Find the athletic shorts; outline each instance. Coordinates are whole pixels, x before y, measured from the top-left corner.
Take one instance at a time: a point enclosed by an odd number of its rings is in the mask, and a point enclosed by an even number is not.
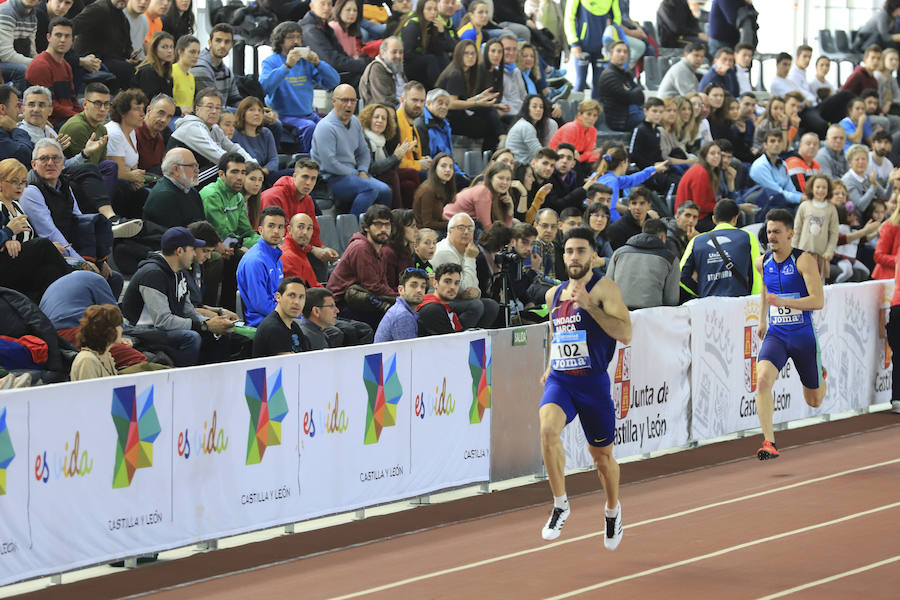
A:
[[[540,406],[547,404],[555,404],[563,410],[566,416],[566,425],[578,415],[588,443],[593,446],[604,447],[613,443],[615,436],[615,407],[610,395],[610,385],[608,376],[605,372],[602,377],[583,377],[558,374],[552,370],[546,383]]]
[[[786,332],[770,326],[767,332],[758,354],[757,361],[768,360],[780,371],[786,363],[788,358],[792,359],[802,384],[806,389],[818,389],[822,383],[821,375],[822,367],[819,347],[815,330],[811,327]]]

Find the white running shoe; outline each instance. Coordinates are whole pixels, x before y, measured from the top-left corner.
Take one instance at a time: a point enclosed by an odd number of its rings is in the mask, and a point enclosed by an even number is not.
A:
[[[900,401],[892,401],[892,405],[891,412],[894,413],[900,413]]]
[[[604,544],[607,550],[615,550],[621,542],[623,535],[623,527],[621,502],[617,504],[617,515],[614,517],[605,516],[606,530],[604,538]]]
[[[542,538],[545,540],[553,540],[559,537],[564,524],[570,514],[570,508],[561,509],[563,508],[554,507],[548,520],[547,523],[542,530]]]

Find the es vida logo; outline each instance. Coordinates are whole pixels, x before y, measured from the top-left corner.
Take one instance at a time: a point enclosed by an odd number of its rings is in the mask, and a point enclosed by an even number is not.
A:
[[[446,390],[447,384],[446,377],[443,377],[441,387],[435,387],[431,404],[430,411],[433,416],[449,416],[455,412],[455,403],[452,397],[452,393],[448,394]],[[429,410],[426,394],[422,392],[416,395],[414,409],[416,418],[424,419]]]
[[[114,388],[111,413],[117,433],[116,455],[113,478],[113,488],[129,487],[138,468],[150,468],[153,463],[153,443],[159,435],[161,429],[154,403],[154,387],[152,386],[137,395],[135,386]]]
[[[340,434],[346,432],[349,427],[349,418],[344,410],[340,408],[339,393],[335,393],[334,404],[329,401],[324,416],[326,432],[330,434]],[[313,439],[316,434],[316,419],[322,420],[322,415],[316,416],[315,408],[311,408],[303,414],[303,434]]]
[[[7,424],[7,410],[5,406],[0,412],[0,496],[5,495],[7,490],[6,477],[7,470],[15,457],[15,453]]]
[[[477,424],[481,422],[486,410],[491,407],[492,395],[492,359],[485,338],[470,341],[469,360],[469,365],[472,381],[472,401],[469,411],[469,418],[470,424]]]
[[[397,356],[393,354],[383,363],[381,352],[364,356],[363,379],[368,395],[364,436],[364,445],[375,444],[379,441],[383,428],[396,425],[398,404],[403,392],[396,369]]]
[[[192,456],[192,448],[196,451],[197,447],[203,455],[222,454],[228,449],[229,439],[224,430],[218,427],[217,418],[217,411],[213,410],[210,421],[204,420],[198,440],[196,431],[193,435],[194,439],[192,446],[190,428],[186,427],[183,432],[179,432],[176,449],[179,456],[187,460]]]
[[[265,367],[246,371],[245,396],[250,416],[246,461],[246,465],[258,464],[262,461],[267,448],[281,443],[281,425],[288,412],[287,400],[282,385],[282,372],[280,368],[267,380]]]

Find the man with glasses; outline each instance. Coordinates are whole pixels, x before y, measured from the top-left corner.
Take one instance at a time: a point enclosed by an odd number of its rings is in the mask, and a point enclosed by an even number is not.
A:
[[[458,294],[450,304],[465,328],[489,328],[493,326],[499,312],[499,304],[491,298],[482,298],[476,270],[476,258],[480,251],[473,241],[475,226],[471,217],[465,213],[459,213],[451,218],[448,224],[448,237],[437,244],[434,256],[430,261],[435,268],[446,263],[454,263],[461,266],[462,272]]]
[[[423,300],[428,287],[429,275],[426,271],[414,268],[407,268],[400,276],[399,280],[397,301],[387,312],[379,325],[375,335],[375,343],[400,340],[411,339],[418,337],[418,314],[416,310]]]
[[[28,134],[17,126],[20,109],[19,93],[10,85],[0,85],[0,160],[8,158],[15,158],[25,166],[30,163],[31,153],[33,146]]]
[[[87,161],[86,157],[107,143],[106,138],[97,139],[93,135],[87,142],[84,152],[65,160],[63,174],[69,178],[70,184],[83,212],[101,214],[111,222],[115,238],[128,238],[136,236],[143,229],[140,219],[130,219],[116,215],[111,203],[118,177],[118,167],[112,160],[105,160],[95,165]],[[50,90],[41,86],[32,86],[25,90],[23,110],[24,120],[18,123],[18,127],[28,133],[33,144],[42,139],[55,139],[64,149],[71,143],[67,135],[58,135],[48,121],[52,108],[52,96]]]
[[[337,304],[345,316],[362,320],[375,327],[396,299],[397,291],[388,284],[381,249],[387,242],[391,232],[391,212],[388,207],[379,204],[369,207],[361,219],[362,232],[353,234],[348,246],[328,280],[327,287],[334,293]]]
[[[357,104],[356,90],[349,85],[341,84],[334,91],[332,98],[334,108],[316,127],[312,138],[311,157],[320,165],[322,177],[329,183],[339,211],[348,211],[359,216],[375,203],[389,207],[392,201],[392,191],[388,185],[369,176],[368,171],[372,156],[359,120],[354,114]]]
[[[188,115],[179,120],[167,144],[168,148],[181,147],[191,150],[200,164],[200,178],[201,186],[210,181],[216,176],[218,162],[226,152],[238,152],[247,162],[256,160],[245,149],[228,139],[218,124],[223,106],[222,99],[215,88],[203,88],[196,96],[193,115]]]
[[[176,107],[174,99],[170,96],[163,94],[158,94],[150,100],[145,112],[141,126],[135,130],[137,142],[137,151],[139,156],[138,167],[148,172],[159,174],[165,151],[166,142],[170,133],[168,126],[175,113]]]
[[[197,161],[189,150],[181,148],[174,148],[166,153],[161,166],[163,176],[152,188],[143,207],[143,219],[165,228],[180,226],[185,227],[191,223],[205,219],[203,201],[196,187],[198,182],[199,171]]]
[[[317,287],[307,290],[307,300],[303,310],[303,318],[299,322],[300,328],[307,341],[310,350],[319,350],[344,346],[343,339],[337,327],[339,311],[333,293],[326,288]]]
[[[56,18],[50,23],[48,37],[49,44],[46,50],[37,55],[30,63],[25,74],[27,82],[32,86],[42,86],[53,90],[53,99],[52,112],[49,118],[52,123],[59,124],[83,110],[77,100],[72,68],[64,58],[73,44],[73,27],[70,20],[63,18]]]
[[[313,106],[313,94],[315,86],[329,90],[340,84],[340,77],[337,71],[307,47],[302,47],[301,27],[295,22],[286,22],[278,25],[271,35],[271,46],[278,50],[263,61],[259,82],[266,93],[266,104],[278,112],[282,121],[291,125],[298,130],[301,152],[308,152],[312,142],[313,131],[320,119]]]
[[[66,176],[62,174],[64,161],[63,152],[57,141],[49,139],[41,139],[35,145],[30,163],[33,170],[29,177],[29,184],[23,192],[20,202],[38,236],[47,238],[56,243],[67,258],[74,262],[85,262],[88,267],[106,278],[116,298],[121,293],[124,281],[121,275],[110,268],[106,261],[112,250],[113,234],[110,222],[100,214],[83,214]]]
[[[86,86],[83,101],[83,111],[68,119],[59,130],[59,134],[68,136],[70,143],[65,149],[65,156],[70,159],[81,153],[87,161],[96,164],[106,159],[107,151],[105,143],[91,151],[87,147],[88,142],[104,139],[108,139],[105,125],[111,104],[110,99],[111,95],[108,87],[101,83],[91,83]]]

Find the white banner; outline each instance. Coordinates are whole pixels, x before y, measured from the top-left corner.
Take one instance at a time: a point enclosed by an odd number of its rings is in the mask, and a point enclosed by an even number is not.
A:
[[[625,346],[619,343],[608,369],[612,396],[616,412],[616,434],[614,456],[621,458],[686,444],[689,438],[689,426],[690,386],[689,373],[691,358],[689,341],[691,332],[689,312],[683,307],[661,307],[631,312],[633,331],[631,345]],[[563,431],[563,441],[566,452],[566,465],[569,469],[590,467],[592,462],[580,422],[577,418]]]
[[[300,490],[298,479],[298,357],[279,357],[235,363],[217,372],[215,377],[204,376],[204,368],[176,370],[171,373],[174,397],[172,452],[174,456],[173,487],[178,491],[175,502],[176,523],[195,541],[212,538],[289,521],[298,513]]]
[[[759,427],[756,405],[756,362],[761,343],[756,332],[759,321],[759,296],[739,298],[708,298],[688,303],[693,325],[692,354],[694,358],[692,374],[692,439],[701,440]],[[883,282],[826,286],[824,308],[813,315],[823,364],[827,371],[827,394],[821,406],[813,410],[805,402],[798,374],[791,360],[783,368],[773,388],[775,424],[812,416],[863,408],[876,401],[875,388],[878,383],[877,375],[885,373],[883,356],[880,372],[878,368],[880,348],[884,343],[880,336],[878,312],[883,300]]]
[[[890,402],[892,398],[892,351],[888,343],[884,328],[889,320],[890,303],[893,295],[894,287],[894,280],[880,281],[881,293],[879,312],[880,316],[878,325],[880,338],[877,343],[875,380],[874,387],[874,403]]]
[[[12,575],[4,565],[0,580],[18,579],[45,572],[48,566],[60,571],[132,554],[135,547],[150,551],[183,541],[183,533],[173,524],[171,462],[171,392],[166,377],[124,376],[73,384],[63,393],[58,385],[31,390],[28,398],[30,438],[28,448],[22,447],[21,461],[29,466],[29,521],[32,545],[27,552],[29,566]]]
[[[12,576],[21,574],[22,579],[40,571],[41,563],[32,541],[29,505],[29,483],[34,477],[33,462],[29,450],[28,403],[11,394],[0,394],[0,524],[0,583]]]
[[[414,397],[410,389],[410,344],[391,344],[343,349],[338,357],[332,352],[319,352],[305,356],[300,364],[300,394],[299,409],[301,429],[300,458],[301,501],[303,513],[308,516],[329,514],[410,496],[410,419]]]
[[[430,352],[415,352],[419,343],[413,345],[412,393],[413,397],[411,489],[425,493],[448,485],[455,486],[489,479],[490,469],[491,396],[492,386],[491,339],[483,333],[447,336]]]

